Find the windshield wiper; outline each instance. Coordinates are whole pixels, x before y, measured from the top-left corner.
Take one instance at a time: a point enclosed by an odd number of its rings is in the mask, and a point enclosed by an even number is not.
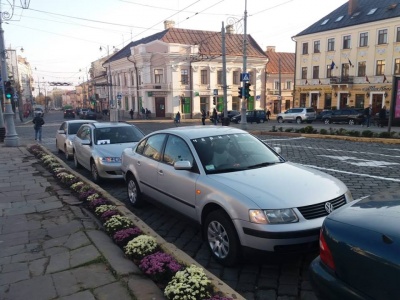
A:
[[[259,168],[267,166],[273,165],[279,162],[262,162],[264,163],[260,163],[255,165],[248,166],[247,169],[252,169]]]

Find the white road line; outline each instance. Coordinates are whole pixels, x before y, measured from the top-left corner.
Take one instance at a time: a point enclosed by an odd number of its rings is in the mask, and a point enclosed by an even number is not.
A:
[[[292,140],[307,139],[304,137],[295,137],[293,138],[277,139],[266,139],[262,140],[263,142],[272,141],[270,142],[279,141]]]
[[[348,150],[338,149],[323,149],[324,151],[341,152],[346,152],[358,154],[377,155],[395,158],[400,158],[400,154],[399,156],[386,154],[375,153],[359,151]],[[284,147],[284,146],[288,147],[297,148],[311,149],[315,150],[316,149],[320,149],[314,147],[304,146],[288,145],[274,144],[274,146]]]
[[[299,164],[301,165],[312,168],[327,171],[329,171],[341,173],[354,175],[362,177],[367,177],[382,180],[397,182],[400,182],[400,179],[390,178],[383,177],[366,174],[356,173],[347,171],[339,170],[328,168],[320,167],[311,165]]]
[[[322,155],[318,155],[316,156],[320,156],[338,160],[351,164],[358,166],[377,167],[383,167],[395,165],[399,165],[399,163],[390,162],[374,160],[363,159],[361,158],[346,156],[340,156]]]

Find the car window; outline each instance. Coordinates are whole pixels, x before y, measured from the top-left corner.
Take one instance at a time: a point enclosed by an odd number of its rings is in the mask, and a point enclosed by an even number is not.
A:
[[[70,123],[69,126],[68,134],[76,134],[83,123]]]
[[[88,126],[84,126],[79,129],[81,130],[79,130],[77,135],[80,139],[85,140],[90,140],[91,138],[90,136],[91,132],[90,128]]]
[[[293,109],[294,114],[295,113],[299,113],[303,112],[303,109]]]
[[[160,160],[162,147],[166,136],[166,134],[156,134],[154,135],[149,137],[147,140],[142,153],[145,156],[151,158],[155,160]]]
[[[180,161],[189,161],[193,166],[193,157],[189,148],[185,141],[178,137],[173,135],[170,135],[167,140],[164,152],[163,160],[162,161],[168,164],[173,165],[174,165],[175,162]]]
[[[305,112],[309,113],[313,113],[316,111],[312,108],[309,108],[305,110],[307,111]]]
[[[66,122],[64,122],[60,125],[59,130],[63,130],[66,131]]]
[[[285,114],[287,114],[292,113],[292,109],[290,109],[286,111]]]

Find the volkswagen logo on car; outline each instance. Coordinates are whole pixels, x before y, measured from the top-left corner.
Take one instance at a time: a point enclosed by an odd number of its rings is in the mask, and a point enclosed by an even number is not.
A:
[[[327,202],[325,204],[325,209],[327,212],[329,214],[333,212],[334,208],[332,204],[333,203]]]

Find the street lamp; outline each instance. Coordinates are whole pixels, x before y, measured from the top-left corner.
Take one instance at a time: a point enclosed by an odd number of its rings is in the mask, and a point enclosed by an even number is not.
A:
[[[110,60],[109,45],[107,45],[107,54],[108,66],[107,70],[108,76],[108,97],[110,117],[110,121],[113,121],[118,122],[118,106],[114,104],[113,95],[112,84],[112,80],[111,67]],[[104,49],[100,45],[99,50],[101,51]],[[110,110],[113,109],[112,111]]]

